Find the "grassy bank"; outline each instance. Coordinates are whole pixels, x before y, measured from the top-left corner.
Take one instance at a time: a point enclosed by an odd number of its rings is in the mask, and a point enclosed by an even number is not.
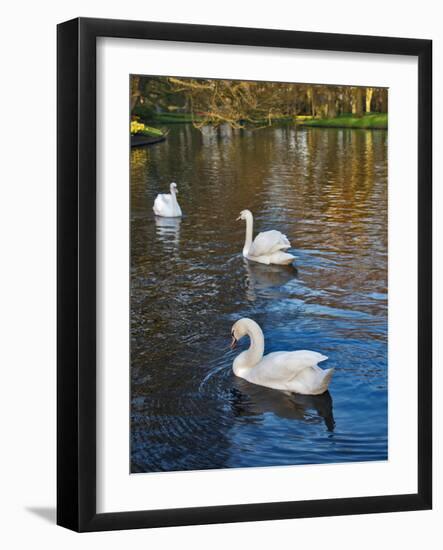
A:
[[[358,128],[387,129],[388,125],[388,115],[385,113],[371,113],[360,117],[356,117],[350,114],[346,114],[330,119],[315,119],[310,116],[299,116],[295,117],[281,116],[276,116],[271,119],[272,124],[286,124],[294,122],[299,125],[318,127],[343,128]],[[201,118],[188,113],[157,113],[151,116],[151,122],[159,124],[190,123],[194,121],[199,122]],[[269,119],[264,119],[255,121],[257,126],[265,126],[269,124]]]
[[[159,137],[163,137],[167,134],[161,130],[147,125],[134,119],[131,123],[131,135],[136,136],[142,136],[158,138]]]
[[[203,117],[189,113],[151,113],[148,120],[152,123],[163,124],[202,122],[205,119]],[[272,116],[271,119],[267,118],[259,119],[254,120],[254,124],[249,123],[251,121],[239,119],[237,122],[245,125],[245,128],[248,124],[251,126],[268,126],[271,120],[271,125],[276,124],[283,124],[297,122],[301,122],[314,118],[310,116],[295,116],[297,117],[281,115],[279,116]]]
[[[163,124],[186,123],[191,123],[194,121],[199,121],[200,117],[187,113],[153,113],[150,119],[153,122]]]
[[[301,121],[298,123],[305,126],[334,128],[350,128],[373,129],[387,129],[388,125],[388,115],[385,113],[370,113],[372,114],[367,114],[361,117],[356,117],[349,114],[341,115],[337,117],[329,119],[314,119]]]
[[[165,134],[166,133],[159,129],[151,127],[145,125],[145,127],[139,134],[146,136],[155,137],[161,137],[165,135]]]
[[[385,113],[372,113],[357,117],[350,114],[343,114],[333,118],[314,118],[308,115],[288,116],[273,116],[270,118],[255,120],[255,126],[259,127],[277,124],[294,124],[305,126],[315,127],[336,128],[387,129],[388,125],[388,115]],[[162,131],[146,124],[165,125],[185,123],[200,122],[204,120],[202,117],[188,113],[155,113],[139,105],[133,112],[144,127],[142,131],[146,135],[160,135]],[[238,120],[247,127],[248,125],[247,121]]]

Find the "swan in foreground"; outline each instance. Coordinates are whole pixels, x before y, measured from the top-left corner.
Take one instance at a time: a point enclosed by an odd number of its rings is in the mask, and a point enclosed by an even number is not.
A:
[[[178,193],[177,186],[175,182],[170,183],[170,194],[158,194],[154,202],[153,208],[154,212],[157,216],[166,217],[182,217],[182,212],[177,200],[176,196]]]
[[[306,395],[318,395],[324,393],[328,388],[334,369],[323,370],[316,364],[327,359],[325,355],[308,350],[274,352],[264,356],[264,335],[259,325],[250,318],[242,318],[233,325],[231,333],[232,337],[231,349],[235,348],[237,341],[247,334],[250,339],[250,348],[238,355],[233,362],[233,371],[235,375],[252,383],[274,389]]]
[[[286,236],[280,232],[275,230],[266,231],[258,234],[253,241],[253,214],[248,210],[243,210],[237,220],[246,220],[246,236],[243,251],[243,256],[250,260],[269,265],[270,264],[287,265],[292,263],[297,257],[284,251],[292,246]]]

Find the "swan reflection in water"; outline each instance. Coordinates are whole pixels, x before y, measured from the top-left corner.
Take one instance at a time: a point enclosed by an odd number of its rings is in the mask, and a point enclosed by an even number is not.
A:
[[[276,290],[297,278],[297,269],[292,265],[287,266],[277,265],[266,265],[258,263],[254,263],[244,259],[244,264],[246,272],[246,291],[247,299],[251,301],[256,300],[257,296],[264,293],[269,294],[274,289]]]
[[[272,413],[280,418],[310,422],[316,421],[312,414],[313,410],[318,416],[318,421],[322,418],[328,431],[334,431],[335,425],[333,414],[333,401],[329,390],[320,395],[313,395],[287,394],[281,391],[275,390],[252,384],[240,378],[235,378],[233,387],[231,391],[231,406],[235,416],[261,416],[267,413]]]
[[[180,230],[181,218],[178,217],[174,218],[169,218],[165,217],[155,216],[156,234],[159,239],[166,245],[172,245],[176,250],[179,244],[180,238]]]

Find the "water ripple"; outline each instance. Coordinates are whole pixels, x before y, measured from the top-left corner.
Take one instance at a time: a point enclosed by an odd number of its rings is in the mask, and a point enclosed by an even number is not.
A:
[[[258,132],[240,132],[208,129],[202,134],[188,125],[175,125],[162,145],[131,150],[131,471],[140,472],[374,460],[387,459],[387,164],[386,133],[375,131],[273,128]],[[291,396],[247,383],[232,374],[232,362],[237,352],[228,349],[231,325],[243,315],[257,319],[265,332],[267,352],[285,349],[313,349],[329,355],[327,366],[336,368],[329,393],[319,396]],[[296,269],[248,263],[241,256],[245,226],[234,220],[244,207],[254,211],[256,232],[276,228],[288,235],[297,259]],[[152,203],[157,193],[164,191],[170,181],[178,181],[183,220],[164,220],[153,217]],[[248,344],[240,341],[240,351]]]

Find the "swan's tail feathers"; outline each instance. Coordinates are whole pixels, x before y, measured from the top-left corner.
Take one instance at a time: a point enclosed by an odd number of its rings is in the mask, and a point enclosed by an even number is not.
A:
[[[325,372],[322,382],[322,386],[324,389],[325,392],[328,388],[330,382],[335,370],[334,368],[331,368],[324,371],[324,374]]]
[[[282,251],[280,251],[273,253],[269,258],[269,264],[284,265],[289,265],[293,263],[296,259],[297,258],[293,255]]]

